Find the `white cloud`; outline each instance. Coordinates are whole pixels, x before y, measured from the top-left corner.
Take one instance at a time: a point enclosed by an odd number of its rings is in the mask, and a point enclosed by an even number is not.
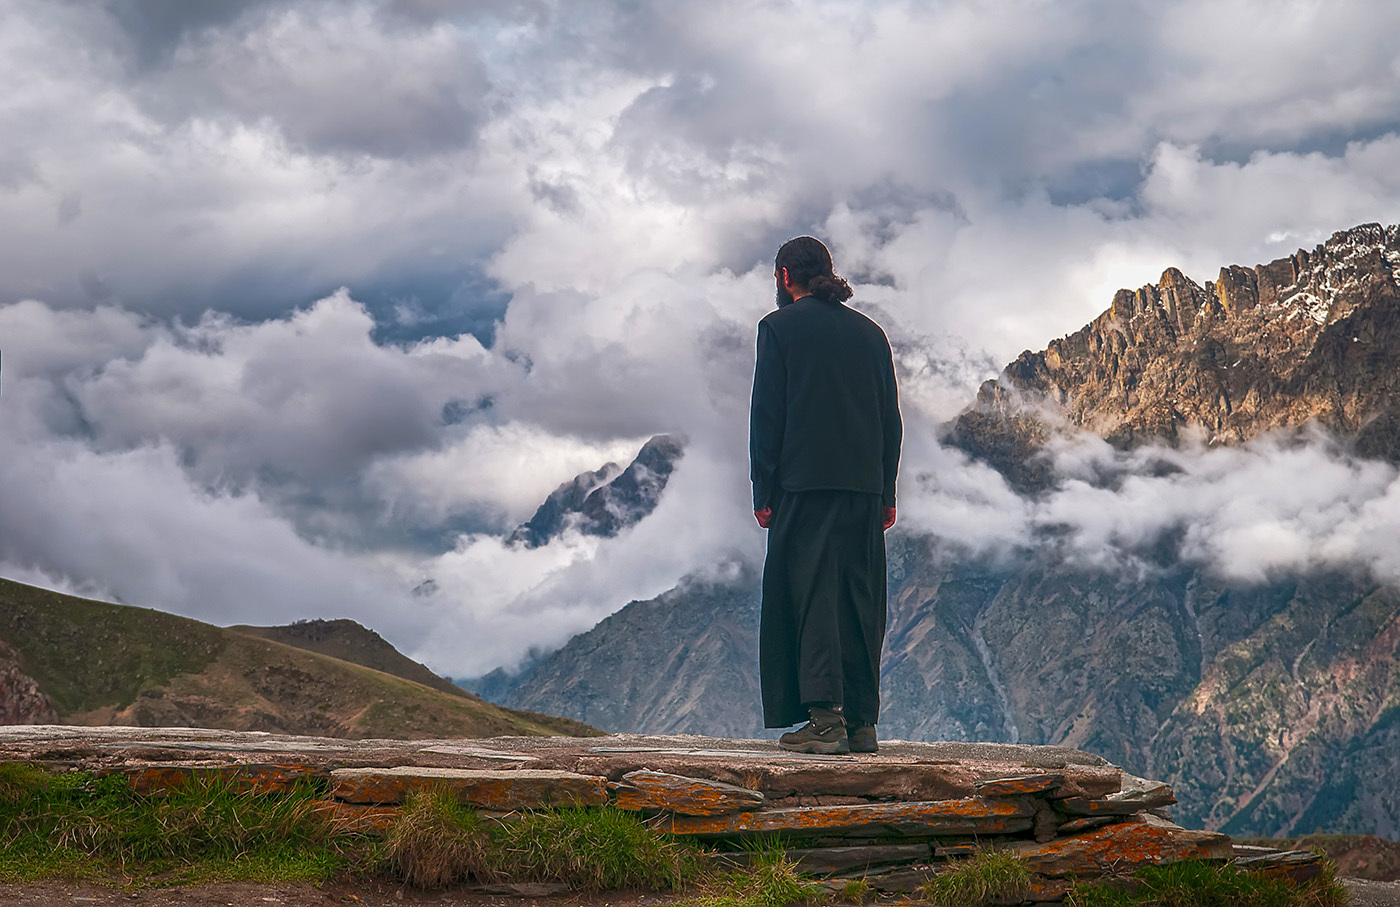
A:
[[[1362,221],[1400,222],[1397,12],[1371,4],[1222,2],[769,2],[598,4],[401,2],[126,5],[17,0],[0,15],[0,344],[4,350],[0,567],[220,621],[356,615],[450,672],[483,669],[564,637],[633,598],[654,595],[694,568],[762,552],[746,503],[746,420],[754,324],[771,305],[770,258],[783,238],[818,231],[897,347],[908,423],[902,520],[976,552],[1021,550],[1053,534],[1072,556],[1133,565],[1156,539],[1179,536],[1186,556],[1244,582],[1303,566],[1361,563],[1388,577],[1400,568],[1382,542],[1400,511],[1390,468],[1355,461],[1321,443],[1120,455],[1084,440],[1057,452],[1063,484],[1043,502],[1016,497],[994,473],[939,445],[934,432],[1000,364],[1094,318],[1120,286],[1137,287],[1174,265],[1201,282],[1226,264],[1270,261]],[[536,551],[508,551],[494,540],[554,486],[664,430],[688,434],[692,446],[654,516],[613,541],[570,539]],[[469,321],[478,334],[384,343],[381,331]],[[438,591],[410,598],[407,590],[431,576]]]

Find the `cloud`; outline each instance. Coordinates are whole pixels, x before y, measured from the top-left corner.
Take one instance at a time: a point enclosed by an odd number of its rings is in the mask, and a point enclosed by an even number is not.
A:
[[[1050,491],[1035,499],[1018,496],[992,470],[956,451],[941,448],[914,478],[919,491],[906,497],[904,524],[938,539],[942,545],[967,557],[1009,563],[1039,553],[1086,568],[1152,575],[1166,564],[1185,563],[1205,570],[1227,583],[1251,585],[1321,570],[1364,570],[1382,581],[1400,582],[1400,560],[1385,541],[1400,529],[1400,473],[1393,464],[1355,457],[1317,428],[1298,434],[1267,435],[1237,447],[1209,447],[1196,440],[1178,447],[1148,446],[1124,452],[1087,433],[1059,439],[1050,448],[1056,482]]]
[[[1022,552],[1052,540],[1066,556],[1143,570],[1160,544],[1242,583],[1319,565],[1362,564],[1386,577],[1398,569],[1379,541],[1394,526],[1395,476],[1327,445],[1264,441],[1235,450],[1116,453],[1083,438],[1057,451],[1060,486],[1041,501],[1015,496],[995,473],[938,444],[936,431],[1002,363],[1092,320],[1121,286],[1140,287],[1173,265],[1202,282],[1224,264],[1268,262],[1361,221],[1400,222],[1400,123],[1394,50],[1400,14],[1368,3],[1151,2],[971,2],[471,3],[453,0],[59,3],[15,0],[0,20],[0,344],[4,350],[0,568],[223,622],[356,615],[445,671],[463,673],[510,662],[702,567],[761,556],[762,538],[746,509],[746,420],[755,323],[772,305],[771,258],[780,241],[806,231],[826,236],[861,305],[887,328],[898,358],[907,428],[901,520],[977,554]],[[615,540],[566,539],[537,552],[509,551],[496,540],[555,486],[665,431],[686,433],[692,444],[655,514]]]

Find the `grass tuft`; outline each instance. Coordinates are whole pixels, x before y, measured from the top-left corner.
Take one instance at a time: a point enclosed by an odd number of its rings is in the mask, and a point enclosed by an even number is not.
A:
[[[843,903],[861,905],[874,896],[874,888],[868,881],[862,878],[846,880],[837,896],[838,900]]]
[[[114,873],[158,879],[163,877],[301,879],[326,879],[344,863],[343,852],[350,840],[334,840],[326,821],[316,812],[317,792],[307,786],[279,794],[255,794],[220,776],[195,777],[157,796],[137,796],[120,775],[98,778],[82,773],[47,775],[28,766],[0,765],[0,881],[28,881],[40,878],[93,878]]]
[[[939,907],[963,907],[985,903],[990,900],[1018,898],[1029,891],[1030,875],[1022,859],[1010,853],[983,850],[969,858],[955,862],[919,887],[921,896]]]
[[[525,814],[517,821],[502,827],[497,836],[499,866],[503,876],[520,881],[564,882],[577,889],[598,891],[625,888],[669,890],[681,887],[697,873],[698,862],[693,849],[650,828],[634,813],[606,807],[598,809],[563,808]]]
[[[1344,907],[1350,901],[1329,863],[1319,876],[1301,884],[1243,871],[1230,864],[1185,861],[1161,866],[1147,866],[1134,873],[1130,880],[1118,880],[1104,884],[1080,884],[1067,897],[1067,907]]]
[[[48,774],[40,768],[24,763],[0,763],[0,809],[13,810],[32,797],[49,788]]]
[[[477,812],[461,804],[450,791],[440,788],[413,793],[405,804],[400,817],[388,833],[385,846],[386,856],[394,872],[414,887],[432,889],[469,879],[486,880],[497,876],[492,864],[493,842],[484,821]]]
[[[687,907],[781,907],[802,902],[817,900],[823,892],[799,873],[795,864],[788,860],[782,850],[775,846],[766,846],[751,852],[750,861],[746,867],[716,875],[705,882],[697,896],[686,902]]]

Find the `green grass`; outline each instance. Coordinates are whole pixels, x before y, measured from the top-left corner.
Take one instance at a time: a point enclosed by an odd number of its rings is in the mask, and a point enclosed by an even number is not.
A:
[[[358,836],[332,834],[327,822],[314,808],[320,794],[308,786],[280,794],[254,794],[217,777],[193,777],[184,784],[155,796],[134,795],[122,776],[99,778],[83,773],[48,775],[27,765],[0,764],[0,881],[23,882],[46,878],[121,878],[159,885],[242,878],[274,881],[327,879],[348,865],[356,849],[370,846]]]
[[[384,865],[388,873],[421,888],[438,888],[460,881],[506,879],[519,882],[562,882],[577,890],[599,891],[629,888],[676,890],[698,876],[701,864],[698,851],[650,828],[636,814],[614,809],[558,809],[527,813],[503,821],[485,818],[471,808],[461,805],[449,791],[438,789],[413,794],[386,840]]]
[[[1300,885],[1281,879],[1272,879],[1240,870],[1229,864],[1186,861],[1167,865],[1143,867],[1130,878],[1102,884],[1082,884],[1073,889],[1066,900],[1068,907],[1345,907],[1349,899],[1329,865],[1319,876]]]
[[[954,862],[924,883],[920,889],[921,896],[938,907],[971,907],[993,899],[1019,897],[1029,890],[1030,875],[1023,861],[1013,854],[984,850],[968,858]]]
[[[676,890],[697,876],[700,864],[697,850],[649,828],[636,813],[610,808],[592,809],[568,808],[527,813],[517,821],[503,826],[497,836],[500,872],[513,880],[565,882],[575,889],[599,891],[626,888]]]
[[[386,838],[384,858],[390,873],[419,888],[438,888],[471,878],[482,880],[495,878],[498,874],[493,864],[495,845],[489,828],[477,812],[461,804],[451,792],[443,788],[413,793]]]
[[[175,675],[200,672],[224,651],[227,636],[219,628],[159,611],[82,599],[0,579],[0,637],[8,641],[20,654],[25,671],[37,681],[61,715],[129,704],[144,690],[165,685]]]
[[[686,907],[778,907],[819,900],[823,893],[821,888],[807,880],[787,858],[779,846],[771,841],[755,844],[748,865],[742,868],[712,875],[699,886],[699,893],[686,901]]]
[[[837,901],[841,903],[859,905],[874,897],[875,891],[872,885],[864,879],[850,879],[845,882],[837,896]]]
[[[323,793],[307,785],[276,794],[255,794],[216,774],[192,776],[182,785],[151,796],[134,795],[123,776],[96,777],[85,773],[52,775],[26,764],[0,764],[0,882],[23,882],[47,878],[138,879],[145,884],[179,884],[213,880],[322,881],[342,872],[387,876],[427,889],[469,880],[555,881],[583,891],[634,888],[676,890],[700,877],[702,862],[698,849],[653,830],[637,814],[613,809],[557,809],[524,814],[505,821],[485,818],[441,789],[415,794],[383,840],[332,831],[329,820],[316,808]]]

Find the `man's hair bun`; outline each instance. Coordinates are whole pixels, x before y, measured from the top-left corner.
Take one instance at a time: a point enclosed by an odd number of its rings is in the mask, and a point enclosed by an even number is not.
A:
[[[844,302],[852,297],[853,292],[846,280],[833,274],[829,276],[818,275],[812,278],[807,282],[807,289],[816,297],[821,300],[831,302]]]

